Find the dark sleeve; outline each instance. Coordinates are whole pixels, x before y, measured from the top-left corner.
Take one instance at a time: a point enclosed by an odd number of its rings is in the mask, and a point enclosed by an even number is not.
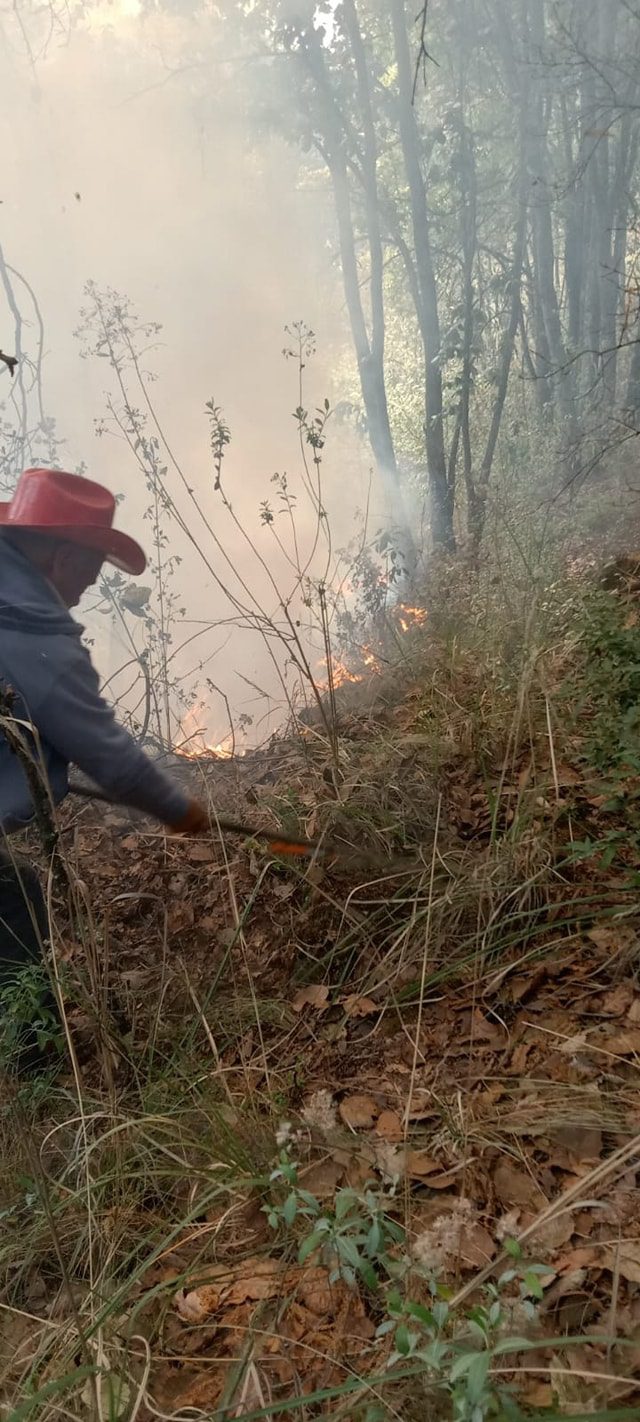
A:
[[[142,751],[133,738],[116,720],[113,710],[100,694],[98,679],[87,650],[79,642],[74,647],[63,674],[56,679],[37,719],[38,731],[68,763],[73,763],[115,801],[140,810],[168,825],[177,824],[187,811],[190,799],[176,781],[163,771]]]

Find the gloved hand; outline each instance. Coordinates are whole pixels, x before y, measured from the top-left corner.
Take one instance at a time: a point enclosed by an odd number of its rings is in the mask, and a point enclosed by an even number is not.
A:
[[[206,808],[197,801],[193,800],[189,805],[187,811],[180,821],[170,826],[173,833],[180,834],[194,835],[205,832],[210,829],[211,825],[210,815]]]

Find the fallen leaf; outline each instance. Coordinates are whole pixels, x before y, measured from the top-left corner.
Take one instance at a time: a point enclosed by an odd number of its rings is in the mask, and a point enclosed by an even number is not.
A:
[[[474,1268],[482,1268],[493,1258],[496,1252],[496,1245],[490,1233],[482,1224],[474,1222],[463,1228],[460,1239],[459,1254],[462,1262]]]
[[[436,1114],[433,1103],[433,1094],[426,1088],[417,1088],[412,1097],[408,1112],[408,1119],[413,1120],[421,1120],[427,1118]]]
[[[526,976],[521,976],[512,978],[509,985],[509,998],[515,1004],[521,1003],[542,985],[546,978],[546,970],[542,968]]]
[[[249,1300],[254,1301],[269,1299],[279,1293],[282,1286],[282,1267],[280,1261],[269,1257],[263,1258],[256,1257],[243,1262],[242,1272],[234,1281],[226,1293],[224,1300],[225,1304],[239,1305]]]
[[[628,1016],[629,1021],[634,1024],[640,1023],[640,996],[636,996],[629,1009]]]
[[[221,1303],[221,1290],[213,1285],[203,1285],[190,1291],[182,1290],[176,1295],[174,1300],[178,1314],[186,1323],[197,1324],[202,1322],[216,1312]]]
[[[380,1010],[378,1004],[368,997],[361,997],[356,994],[348,996],[341,1004],[347,1016],[363,1017],[377,1013]]]
[[[473,1013],[470,1030],[470,1034],[473,1039],[477,1039],[486,1040],[497,1045],[503,1041],[504,1037],[504,1032],[496,1023],[486,1018],[480,1010],[476,1009]]]
[[[351,1155],[345,1170],[345,1184],[350,1188],[357,1191],[361,1191],[373,1183],[373,1170],[370,1161],[359,1155]]]
[[[559,1274],[571,1273],[588,1268],[597,1263],[599,1256],[599,1251],[593,1247],[583,1246],[569,1251],[555,1261],[555,1266]]]
[[[343,1173],[343,1165],[333,1159],[323,1159],[308,1166],[299,1173],[299,1180],[302,1187],[319,1199],[333,1198],[339,1181]]]
[[[299,989],[296,993],[291,1004],[294,1011],[299,1012],[306,1006],[311,1006],[322,1012],[328,1006],[329,990],[328,986],[323,984],[314,984]]]
[[[514,1073],[518,1075],[523,1075],[526,1067],[528,1055],[532,1051],[534,1044],[531,1042],[521,1042],[515,1049],[511,1058],[511,1068]]]
[[[571,765],[564,763],[559,763],[556,767],[556,771],[557,783],[561,786],[580,784],[581,779],[580,774]]]
[[[567,1243],[572,1237],[574,1230],[574,1220],[570,1212],[566,1211],[552,1217],[548,1220],[540,1223],[531,1235],[535,1245],[550,1251],[555,1251]],[[529,1227],[533,1223],[534,1217],[527,1212],[522,1215],[521,1228]]]
[[[204,843],[196,842],[189,846],[188,857],[191,862],[204,864],[216,862],[216,854],[214,848],[210,844]]]
[[[563,1055],[571,1057],[580,1051],[588,1047],[587,1035],[584,1031],[573,1036],[571,1036],[559,1041],[556,1045],[556,1050]]]
[[[296,883],[282,881],[275,881],[272,886],[272,891],[276,897],[283,901],[292,897],[296,888]]]
[[[442,1174],[442,1163],[436,1160],[423,1150],[410,1149],[406,1154],[406,1173],[413,1178],[423,1178],[432,1175]]]
[[[610,959],[622,953],[629,955],[637,948],[637,936],[635,932],[630,926],[622,924],[603,924],[596,925],[587,932],[587,937]]]
[[[403,1129],[402,1122],[397,1113],[391,1110],[384,1110],[380,1114],[376,1123],[375,1130],[377,1135],[390,1142],[397,1142],[403,1139]]]
[[[628,1012],[633,1002],[634,992],[632,985],[624,982],[603,996],[602,1009],[607,1015],[618,1016],[623,1015]]]
[[[346,1287],[340,1279],[330,1284],[328,1271],[320,1266],[305,1268],[296,1284],[296,1298],[315,1315],[324,1316],[335,1313],[340,1303],[346,1296]]]
[[[618,1248],[607,1248],[602,1251],[602,1262],[604,1267],[614,1273],[619,1272],[624,1279],[629,1282],[640,1284],[640,1241],[622,1240]]]
[[[554,1129],[551,1135],[553,1141],[567,1150],[578,1160],[587,1160],[594,1161],[600,1158],[602,1151],[602,1131],[595,1126],[576,1124],[565,1124]]]
[[[395,1184],[402,1178],[405,1172],[405,1152],[386,1139],[380,1138],[374,1145],[376,1168],[386,1183]]]
[[[368,1128],[372,1126],[379,1113],[379,1108],[375,1100],[370,1096],[362,1094],[355,1094],[344,1099],[339,1106],[339,1113],[344,1124],[352,1128]]]
[[[425,1182],[429,1189],[436,1190],[447,1190],[460,1181],[460,1172],[457,1168],[439,1175],[430,1175],[425,1178]]]
[[[530,1176],[513,1165],[507,1160],[502,1160],[498,1165],[494,1173],[494,1186],[497,1198],[504,1204],[516,1204],[524,1206],[535,1211],[546,1203],[544,1196],[534,1180]]]
[[[139,968],[126,971],[119,974],[120,981],[126,986],[132,989],[139,988],[148,983],[152,977],[154,970],[151,968]]]
[[[606,1051],[622,1056],[630,1056],[640,1053],[640,1028],[632,1028],[626,1031],[614,1034],[605,1038],[602,1044]]]

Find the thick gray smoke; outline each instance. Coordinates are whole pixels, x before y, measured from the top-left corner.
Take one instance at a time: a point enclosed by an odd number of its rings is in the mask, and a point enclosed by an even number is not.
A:
[[[232,442],[225,461],[225,486],[238,516],[257,539],[280,579],[285,565],[259,519],[259,503],[273,495],[270,475],[287,469],[294,484],[300,461],[293,412],[298,400],[296,370],[281,357],[285,323],[301,318],[317,332],[318,356],[309,369],[308,403],[337,395],[333,364],[345,347],[341,289],[333,258],[330,216],[325,195],[298,188],[295,153],[273,136],[252,144],[231,84],[219,98],[197,64],[198,35],[194,22],[168,17],[139,18],[135,0],[115,0],[69,32],[24,34],[8,20],[0,61],[4,113],[12,116],[5,137],[0,234],[6,261],[27,278],[39,302],[45,329],[42,375],[46,409],[64,442],[58,461],[73,469],[80,466],[127,498],[119,517],[147,544],[150,530],[141,517],[148,500],[140,472],[122,440],[95,436],[113,380],[107,360],[83,359],[75,334],[87,279],[128,295],[143,319],[162,323],[162,333],[145,358],[158,377],[149,389],[169,442],[232,557],[271,610],[273,595],[214,492],[204,403],[213,394],[231,428]],[[326,501],[336,544],[352,537],[354,511],[366,503],[370,459],[357,440],[336,429],[326,453]],[[236,631],[206,670],[224,690],[236,711],[252,698],[239,672],[280,698],[269,659],[259,638]],[[227,618],[230,609],[203,566],[168,522],[172,549],[186,557],[177,578],[186,621],[178,640],[189,634],[192,619]],[[120,632],[98,616],[92,621],[101,669],[111,674],[127,654]],[[35,358],[38,330],[29,298],[18,282],[25,352]],[[180,670],[185,674],[226,640],[214,633],[186,652]],[[11,350],[14,323],[3,301],[0,346]],[[193,518],[188,499],[170,468],[169,485],[186,518]],[[226,715],[213,709],[210,728],[215,739],[226,731]],[[301,534],[308,515],[300,503]]]

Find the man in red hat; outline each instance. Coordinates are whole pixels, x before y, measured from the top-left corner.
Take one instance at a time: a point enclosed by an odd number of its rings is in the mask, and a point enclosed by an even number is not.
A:
[[[69,612],[98,577],[105,560],[133,576],[141,574],[147,563],[142,549],[131,537],[113,527],[115,500],[108,490],[90,480],[57,470],[38,468],[23,472],[10,503],[0,504],[0,688],[12,692],[11,715],[26,735],[32,761],[53,805],[59,803],[68,792],[68,764],[73,763],[114,800],[149,814],[177,832],[196,833],[209,828],[209,814],[147,756],[115,718],[112,707],[100,696],[98,678],[81,639],[82,629]],[[24,965],[39,960],[42,942],[47,934],[47,920],[41,886],[32,868],[17,864],[6,837],[32,820],[34,808],[28,775],[0,725],[0,988],[13,980]]]

